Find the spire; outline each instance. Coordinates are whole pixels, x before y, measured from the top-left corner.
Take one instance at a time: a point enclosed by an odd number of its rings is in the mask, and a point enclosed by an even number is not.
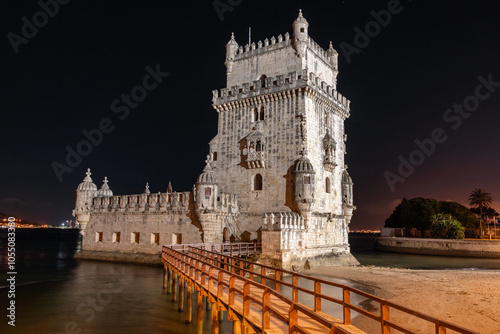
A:
[[[299,9],[299,14],[297,18],[294,22],[294,23],[298,22],[302,22],[307,24],[308,23],[306,19],[303,16],[302,11],[303,10]]]
[[[170,181],[169,181],[167,189],[167,193],[172,193],[172,186]]]
[[[90,168],[88,168],[86,174],[86,176],[83,181],[86,182],[93,182],[90,176],[91,175],[91,171]]]
[[[150,194],[149,185],[149,183],[146,183],[145,190],[144,189],[144,194]]]
[[[204,167],[203,172],[209,171],[213,170],[212,169],[211,165],[212,161],[210,153],[208,156],[207,154],[207,157],[205,161],[206,162],[206,166]]]

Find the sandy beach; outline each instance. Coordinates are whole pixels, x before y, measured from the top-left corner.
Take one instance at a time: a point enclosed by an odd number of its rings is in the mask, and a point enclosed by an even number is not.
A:
[[[483,271],[461,270],[416,270],[387,268],[368,266],[358,267],[321,267],[303,272],[309,275],[318,275],[335,278],[346,279],[376,291],[376,295],[398,304],[484,334],[500,333],[500,271],[488,270]],[[391,310],[391,320],[417,333],[434,333],[434,327],[412,317]],[[368,333],[380,333],[380,325],[364,317],[359,317],[352,323]]]

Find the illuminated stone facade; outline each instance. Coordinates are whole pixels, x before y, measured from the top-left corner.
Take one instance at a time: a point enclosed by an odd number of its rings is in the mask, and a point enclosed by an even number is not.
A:
[[[289,33],[240,47],[233,35],[226,47],[227,88],[213,91],[213,105],[219,116],[217,135],[211,140],[205,168],[190,192],[172,192],[170,185],[166,193],[150,194],[148,189],[137,195],[113,196],[106,182],[98,192],[89,175],[78,188],[75,215],[85,233],[83,249],[109,251],[154,253],[160,251],[162,244],[203,242],[210,243],[257,240],[263,243],[262,261],[285,267],[314,265],[318,263],[331,264],[335,262],[351,261],[347,236],[349,223],[353,213],[352,182],[344,162],[346,139],[343,122],[349,117],[349,101],[337,91],[338,55],[331,45],[325,51],[309,37],[307,22],[301,12],[293,24],[293,39]]]

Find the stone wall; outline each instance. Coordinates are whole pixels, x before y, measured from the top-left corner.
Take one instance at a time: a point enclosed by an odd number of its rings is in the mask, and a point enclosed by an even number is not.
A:
[[[450,256],[466,257],[493,258],[500,258],[500,241],[478,240],[454,240],[436,239],[404,238],[400,238],[378,237],[376,245],[376,249],[380,251],[414,254]]]

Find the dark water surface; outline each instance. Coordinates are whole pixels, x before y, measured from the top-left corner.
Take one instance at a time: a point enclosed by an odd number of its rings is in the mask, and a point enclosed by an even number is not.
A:
[[[189,325],[185,325],[185,312],[177,312],[177,303],[171,302],[171,295],[167,295],[162,288],[162,267],[156,267],[88,261],[76,261],[72,258],[81,247],[81,238],[76,230],[25,230],[17,229],[16,234],[16,327],[8,326],[6,314],[7,302],[7,246],[4,231],[0,231],[0,296],[2,311],[2,318],[0,324],[0,333],[51,333],[55,334],[68,333],[74,334],[81,333],[196,333],[195,322]],[[452,258],[381,253],[375,253],[373,249],[374,237],[355,236],[351,238],[352,251],[362,264],[411,268],[453,268],[457,269],[472,268],[491,268],[500,269],[500,260]],[[325,311],[340,317],[340,309],[335,305],[325,306]],[[231,323],[225,320],[221,325],[221,333],[230,333]],[[205,333],[210,333],[210,312],[205,312]],[[337,298],[338,291],[323,291]],[[348,281],[335,280],[340,283],[352,285]]]

